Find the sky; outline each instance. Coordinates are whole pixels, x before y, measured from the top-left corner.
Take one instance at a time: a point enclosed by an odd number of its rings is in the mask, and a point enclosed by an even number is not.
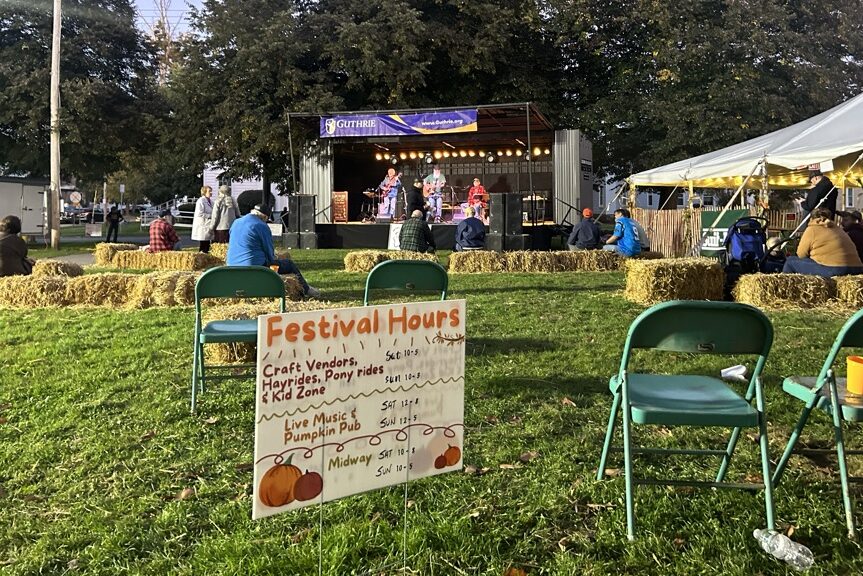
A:
[[[177,32],[182,32],[188,28],[188,5],[200,7],[203,0],[169,0],[168,18],[171,23],[176,26]],[[142,30],[149,33],[151,26],[157,21],[159,14],[158,5],[160,0],[132,0],[139,14],[139,25]]]

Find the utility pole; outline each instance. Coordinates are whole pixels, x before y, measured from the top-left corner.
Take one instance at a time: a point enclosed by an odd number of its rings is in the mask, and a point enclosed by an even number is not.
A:
[[[62,0],[54,0],[51,72],[50,103],[50,187],[47,210],[47,222],[51,232],[51,245],[53,249],[59,249],[60,241],[60,220],[59,209],[61,192],[60,187],[60,48]]]

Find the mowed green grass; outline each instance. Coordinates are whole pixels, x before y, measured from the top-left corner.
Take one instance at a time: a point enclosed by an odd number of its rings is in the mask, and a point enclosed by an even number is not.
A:
[[[317,506],[253,523],[251,509],[254,410],[252,381],[224,383],[202,397],[197,415],[191,416],[188,404],[193,313],[189,308],[132,312],[107,310],[0,310],[0,574],[60,574],[317,574],[319,545],[325,574],[402,574],[403,490],[397,487],[329,503],[322,508],[322,533]],[[468,327],[465,392],[465,463],[486,472],[481,474],[451,473],[409,485],[406,537],[408,573],[504,575],[512,567],[530,574],[784,574],[789,571],[759,549],[750,532],[766,523],[761,493],[640,487],[636,497],[638,540],[626,542],[623,475],[596,482],[595,473],[611,400],[606,379],[616,369],[628,324],[642,309],[622,299],[623,273],[455,275],[451,277],[451,297],[467,299]],[[779,523],[816,554],[815,574],[863,573],[860,545],[846,538],[839,486],[830,461],[795,456],[775,499]],[[800,406],[781,393],[781,376],[815,372],[844,318],[812,312],[771,314],[777,334],[765,379],[774,462],[796,421]],[[344,251],[295,251],[294,256],[309,280],[329,299],[353,306],[361,301],[365,275],[341,272]],[[721,430],[637,427],[635,440],[660,445],[723,446]],[[741,359],[650,354],[638,357],[640,367],[661,372],[688,369],[714,374]],[[639,459],[635,471],[641,475],[682,475],[713,479],[716,460],[704,466],[679,457]],[[728,479],[760,479],[757,447],[752,433],[743,435]],[[819,413],[807,429],[808,444],[828,446],[832,428]],[[611,474],[623,467],[619,454],[612,454]],[[858,426],[847,434],[857,446]]]

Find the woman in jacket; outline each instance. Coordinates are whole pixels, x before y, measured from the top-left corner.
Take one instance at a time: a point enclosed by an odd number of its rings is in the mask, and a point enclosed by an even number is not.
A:
[[[218,197],[213,205],[212,214],[211,225],[213,233],[213,242],[220,243],[229,243],[229,230],[235,219],[239,217],[239,209],[235,200],[232,196],[230,186],[226,185],[219,186]]]
[[[191,240],[199,242],[199,252],[208,253],[212,236],[211,220],[213,209],[211,197],[212,191],[211,186],[205,186],[201,188],[201,196],[196,203],[192,227]]]
[[[796,256],[787,257],[783,272],[816,275],[826,277],[861,274],[863,270],[863,264],[851,239],[834,221],[830,209],[822,207],[812,211],[810,221],[800,240]]]

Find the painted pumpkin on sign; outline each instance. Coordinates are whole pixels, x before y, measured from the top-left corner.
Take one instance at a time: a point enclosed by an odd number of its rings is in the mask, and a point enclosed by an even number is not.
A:
[[[449,446],[449,448],[444,452],[444,456],[446,460],[446,465],[449,466],[455,465],[460,460],[461,456],[461,452],[459,448],[455,446]]]
[[[302,475],[300,469],[290,464],[293,454],[288,460],[286,464],[278,464],[270,468],[264,475],[260,482],[258,491],[261,502],[267,506],[272,507],[279,507],[290,503],[295,500],[294,492],[297,481]]]
[[[441,469],[446,467],[447,465],[447,461],[445,456],[444,455],[440,455],[435,459],[434,464],[435,469]]]
[[[297,501],[307,501],[312,499],[321,494],[323,486],[323,480],[320,474],[315,471],[308,471],[297,480],[294,489],[294,496]]]

